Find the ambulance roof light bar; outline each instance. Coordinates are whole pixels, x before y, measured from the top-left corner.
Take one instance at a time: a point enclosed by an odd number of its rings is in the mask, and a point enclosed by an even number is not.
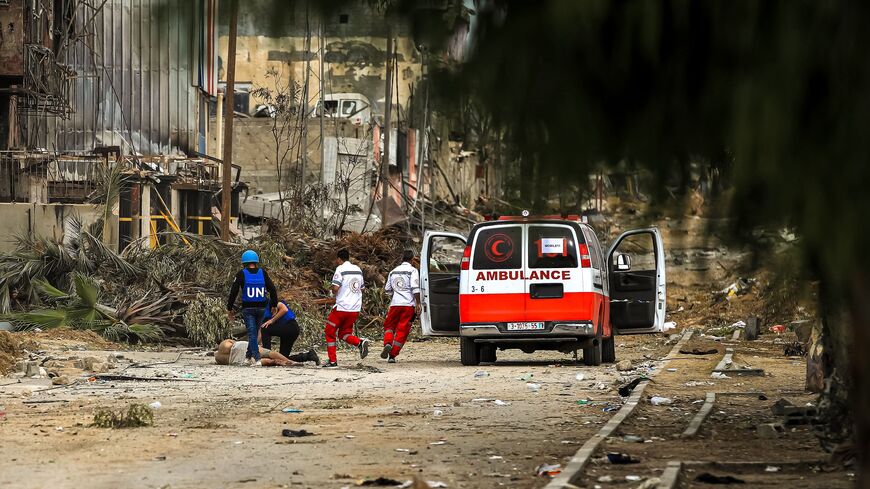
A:
[[[551,215],[531,216],[527,210],[523,210],[522,213],[522,217],[518,216],[501,216],[497,219],[500,221],[518,221],[531,219],[540,220],[558,220],[581,221],[581,217],[577,215],[569,215],[565,216],[557,215]]]

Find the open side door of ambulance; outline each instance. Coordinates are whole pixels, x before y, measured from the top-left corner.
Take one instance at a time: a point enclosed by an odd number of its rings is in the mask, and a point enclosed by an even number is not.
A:
[[[460,273],[467,239],[460,234],[445,232],[425,231],[420,261],[421,297],[422,306],[421,323],[423,334],[429,336],[459,336],[460,321],[459,312]]]
[[[616,334],[636,334],[661,332],[664,323],[666,308],[666,281],[664,248],[659,230],[655,228],[648,228],[625,232],[615,240],[608,252],[607,261],[610,290],[610,320]]]

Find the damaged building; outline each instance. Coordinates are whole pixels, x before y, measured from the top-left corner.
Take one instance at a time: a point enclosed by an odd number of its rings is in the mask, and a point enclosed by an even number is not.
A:
[[[208,142],[208,102],[217,94],[217,0],[5,0],[0,5],[0,217],[9,223],[0,250],[10,249],[15,235],[38,233],[61,238],[69,218],[74,215],[87,224],[102,217],[100,181],[108,170],[120,164],[121,176],[120,195],[111,207],[108,243],[123,248],[133,242],[153,247],[160,243],[162,231],[178,230],[201,234],[215,234],[214,220],[220,217],[220,164]],[[232,219],[238,215],[238,197],[245,187],[237,167],[232,177],[234,184]]]
[[[424,201],[443,200],[473,208],[477,197],[499,191],[498,183],[489,177],[496,167],[485,167],[477,158],[477,152],[463,147],[463,142],[450,137],[449,123],[429,104],[427,68],[434,57],[443,62],[460,61],[465,54],[470,25],[468,14],[450,1],[423,2],[412,17],[441,18],[449,14],[457,16],[447,45],[432,53],[415,35],[413,25],[398,23],[391,30],[383,12],[364,1],[347,2],[340,9],[322,15],[305,2],[295,2],[275,20],[274,1],[254,0],[240,3],[235,64],[234,110],[237,115],[232,160],[242,168],[252,193],[241,205],[243,214],[276,218],[280,211],[281,191],[303,182],[328,184],[350,177],[352,200],[363,211],[352,218],[347,229],[360,231],[364,222],[372,229],[367,211],[381,209],[378,183],[385,142],[384,136],[387,80],[392,84],[392,113],[389,143],[390,179],[387,224],[401,221]],[[257,94],[258,88],[274,89],[276,73],[283,84],[297,86],[299,99],[306,99],[305,148],[285,160],[276,152],[271,109]],[[224,86],[229,36],[228,12],[223,13],[219,29],[218,86]],[[212,142],[219,145],[222,109],[214,111],[211,125]],[[393,75],[387,75],[389,33],[394,39],[392,54]]]

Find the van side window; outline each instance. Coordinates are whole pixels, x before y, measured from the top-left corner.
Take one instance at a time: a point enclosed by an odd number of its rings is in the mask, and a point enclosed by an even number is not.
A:
[[[583,230],[586,241],[589,246],[589,249],[591,257],[591,264],[592,268],[600,270],[602,269],[601,262],[601,251],[598,239],[593,230],[584,227]]]
[[[429,273],[459,273],[465,245],[463,241],[456,238],[440,236],[435,236],[431,238],[428,265],[427,264]]]
[[[576,268],[578,264],[575,239],[570,227],[556,226],[531,225],[528,232],[528,258],[529,268]]]
[[[476,234],[471,268],[478,270],[505,270],[522,268],[522,227],[518,225],[482,229]]]

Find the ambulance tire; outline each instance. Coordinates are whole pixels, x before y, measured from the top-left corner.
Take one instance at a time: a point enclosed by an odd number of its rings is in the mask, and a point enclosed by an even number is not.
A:
[[[608,337],[602,338],[602,363],[616,363],[615,343],[615,339],[613,335]]]
[[[495,363],[497,360],[497,350],[495,345],[482,345],[481,348],[480,359],[482,363]]]
[[[589,366],[599,366],[602,362],[602,346],[600,340],[597,345],[586,348],[583,349],[583,361],[584,365]]]
[[[480,345],[477,345],[472,338],[460,338],[460,348],[461,364],[465,366],[476,366],[480,364],[481,360],[481,349]]]

